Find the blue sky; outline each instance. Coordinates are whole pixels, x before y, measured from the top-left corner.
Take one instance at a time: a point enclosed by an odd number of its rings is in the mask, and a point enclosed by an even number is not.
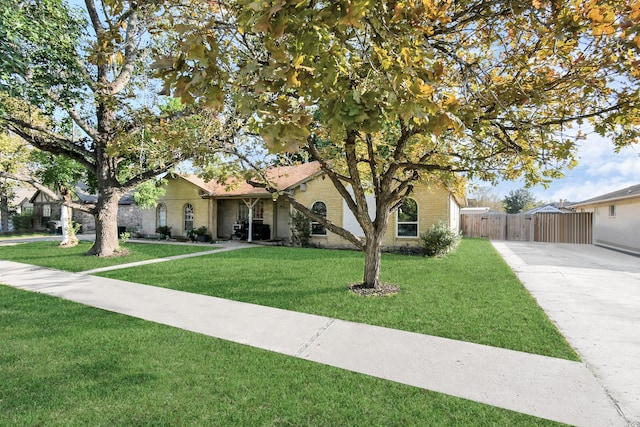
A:
[[[552,182],[547,189],[541,186],[532,187],[530,190],[539,201],[551,202],[563,199],[573,202],[577,202],[630,186],[640,184],[640,146],[637,145],[625,148],[618,153],[615,153],[613,144],[608,140],[597,135],[591,133],[586,140],[580,141],[580,148],[578,154],[578,165],[572,169],[564,171],[565,177]],[[510,191],[524,187],[523,182],[501,182],[493,188],[500,198],[504,198]],[[479,185],[486,186],[491,184],[479,183]]]

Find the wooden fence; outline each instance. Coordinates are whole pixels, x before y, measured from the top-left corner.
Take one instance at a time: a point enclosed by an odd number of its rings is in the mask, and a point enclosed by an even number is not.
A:
[[[481,237],[493,240],[529,241],[558,243],[592,244],[592,213],[553,213],[519,214],[486,213],[484,214],[461,214],[461,223],[463,235],[467,237]]]

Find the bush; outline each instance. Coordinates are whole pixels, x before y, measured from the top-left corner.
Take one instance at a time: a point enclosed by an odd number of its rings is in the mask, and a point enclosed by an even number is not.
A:
[[[424,256],[424,249],[419,246],[415,246],[404,245],[400,246],[383,247],[383,251],[386,252],[400,255],[415,256],[420,256],[420,257]]]
[[[440,257],[456,248],[460,239],[460,234],[450,229],[446,222],[439,222],[439,223],[432,225],[429,230],[421,234],[420,237],[425,256],[436,256]]]
[[[24,233],[33,231],[33,215],[30,213],[22,213],[12,217],[13,231],[16,233]]]
[[[310,247],[311,229],[311,223],[309,219],[302,213],[296,210],[295,209],[292,215],[291,240],[291,244],[298,245],[304,247]]]
[[[159,239],[163,240],[167,239],[171,237],[171,229],[172,227],[165,226],[161,226],[156,229],[156,233],[160,234],[159,235]]]

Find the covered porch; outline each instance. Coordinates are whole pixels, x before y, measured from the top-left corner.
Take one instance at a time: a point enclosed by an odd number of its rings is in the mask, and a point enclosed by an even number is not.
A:
[[[215,202],[217,214],[216,228],[217,238],[252,241],[282,240],[288,241],[290,237],[290,203],[282,198],[274,201],[271,197],[238,197],[218,198]]]

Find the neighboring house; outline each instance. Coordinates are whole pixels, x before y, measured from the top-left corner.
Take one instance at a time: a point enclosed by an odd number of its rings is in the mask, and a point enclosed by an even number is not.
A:
[[[485,214],[490,212],[490,207],[466,207],[460,209],[460,213],[463,214]]]
[[[37,231],[43,231],[47,229],[51,229],[51,223],[55,223],[54,227],[59,226],[59,222],[61,217],[61,205],[42,192],[37,191],[29,201],[32,205],[33,219],[33,228]],[[135,204],[131,195],[125,195],[119,201],[117,221],[119,233],[129,230],[140,231],[142,222],[142,212]],[[81,225],[82,232],[88,232],[95,231],[95,218],[91,215],[85,212],[73,208],[72,213],[72,220]],[[73,201],[80,204],[94,204],[97,200],[97,196],[87,192],[87,187],[80,183],[76,189]]]
[[[571,213],[575,211],[571,208],[564,206],[570,202],[562,201],[551,203],[528,210],[522,213],[526,214],[549,213]]]
[[[640,184],[629,187],[570,205],[577,212],[591,212],[593,216],[593,244],[629,252],[640,255]]]
[[[0,202],[0,231],[12,231],[13,229],[12,219],[14,215],[18,215],[22,213],[30,213],[33,207],[30,201],[30,199],[36,190],[28,184],[20,183],[11,189],[10,196],[4,202],[6,205]],[[4,229],[3,225],[5,225],[7,229]]]
[[[30,201],[33,195],[36,191],[36,189],[28,184],[22,184],[14,189],[14,194],[13,203],[15,207],[16,214],[31,213],[33,210],[33,205]]]
[[[158,200],[157,208],[143,211],[143,235],[155,235],[158,227],[164,226],[171,227],[171,236],[185,236],[190,229],[206,226],[213,239],[281,240],[287,242],[291,235],[291,219],[292,209],[286,197],[280,197],[274,201],[272,194],[263,188],[244,182],[233,182],[225,184],[214,181],[207,182],[193,175],[174,175],[167,177],[166,194]],[[318,214],[326,216],[330,221],[359,235],[363,234],[353,215],[331,182],[320,169],[317,161],[296,166],[276,167],[268,172],[269,179],[280,191],[291,196]],[[416,184],[412,197],[391,217],[383,245],[394,246],[414,245],[419,243],[419,235],[435,223],[443,221],[457,231],[460,226],[460,203],[448,190],[432,185]],[[334,247],[351,247],[350,243],[341,237],[328,231],[318,223],[312,222],[312,243],[319,246]],[[373,212],[375,208],[372,196],[368,203]],[[252,232],[249,238],[249,222]]]

